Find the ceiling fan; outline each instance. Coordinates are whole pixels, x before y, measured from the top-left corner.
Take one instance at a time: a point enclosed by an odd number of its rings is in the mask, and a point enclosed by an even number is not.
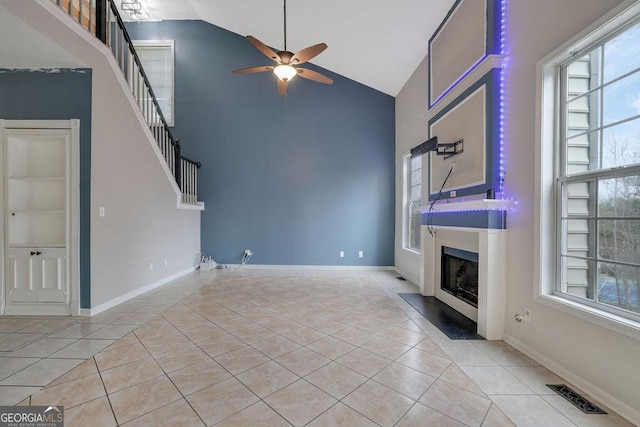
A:
[[[320,73],[310,69],[297,67],[298,65],[306,62],[323,52],[328,46],[324,43],[320,43],[306,48],[294,54],[287,50],[286,25],[286,0],[284,0],[284,51],[275,52],[256,38],[250,35],[246,36],[249,41],[260,51],[278,64],[274,66],[257,66],[234,70],[234,74],[258,73],[260,72],[273,71],[278,78],[278,91],[280,95],[286,96],[287,87],[292,78],[298,75],[303,78],[325,84],[333,84],[332,79]]]

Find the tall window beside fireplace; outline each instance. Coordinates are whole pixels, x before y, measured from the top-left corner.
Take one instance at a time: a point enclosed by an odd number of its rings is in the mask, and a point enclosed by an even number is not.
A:
[[[624,6],[582,33],[585,37],[567,42],[540,62],[540,139],[538,155],[539,180],[537,186],[540,196],[536,222],[540,232],[540,247],[535,249],[537,266],[540,276],[536,281],[540,295],[539,301],[597,324],[638,337],[640,318],[640,133],[640,111],[636,104],[640,94],[640,46],[637,41],[640,34],[640,4],[634,2]]]
[[[415,251],[421,251],[421,246],[420,237],[421,217],[420,208],[422,196],[422,156],[412,157],[408,154],[404,160],[405,167],[404,190],[405,195],[404,212],[404,248]]]

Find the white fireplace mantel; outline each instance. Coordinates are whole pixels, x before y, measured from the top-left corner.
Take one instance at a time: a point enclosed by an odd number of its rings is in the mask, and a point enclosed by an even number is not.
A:
[[[446,246],[478,253],[478,306],[477,311],[471,306],[451,296],[452,301],[444,301],[450,305],[460,304],[464,307],[453,307],[478,323],[478,334],[489,340],[502,340],[504,331],[505,291],[506,229],[493,229],[440,226],[431,227],[435,232],[434,236],[428,232],[427,226],[422,226],[422,233],[423,248],[422,252],[421,277],[423,278],[420,288],[422,296],[435,296],[436,288],[440,288],[441,252],[442,246]]]
[[[517,203],[516,201],[504,199],[471,199],[467,200],[463,199],[459,200],[453,199],[446,199],[446,201],[435,204],[432,211],[439,212],[455,212],[478,211],[507,211],[513,209]],[[424,214],[431,211],[430,203],[429,205],[420,206],[420,212]]]

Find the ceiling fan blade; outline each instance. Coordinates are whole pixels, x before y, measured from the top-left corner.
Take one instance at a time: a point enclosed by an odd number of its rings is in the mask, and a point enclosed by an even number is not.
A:
[[[317,72],[310,69],[302,68],[297,68],[297,74],[301,77],[310,80],[325,84],[332,84],[334,80],[322,74]]]
[[[286,94],[288,83],[287,81],[283,81],[279,79],[277,79],[278,89],[279,94],[285,96],[286,96]]]
[[[308,61],[323,52],[328,46],[324,43],[320,43],[315,45],[308,47],[300,51],[294,55],[291,59],[291,63],[300,64]]]
[[[256,73],[262,72],[269,71],[273,70],[274,66],[254,66],[256,67],[251,67],[235,70],[232,72],[235,74]]]
[[[279,56],[271,49],[263,43],[256,38],[250,35],[246,35],[247,39],[259,50],[265,55],[271,59],[275,61],[279,61]]]

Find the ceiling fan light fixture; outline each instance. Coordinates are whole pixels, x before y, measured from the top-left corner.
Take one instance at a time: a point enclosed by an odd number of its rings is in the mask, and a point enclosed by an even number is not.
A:
[[[274,66],[257,66],[239,69],[233,71],[234,74],[258,73],[272,70],[278,79],[278,92],[282,95],[286,97],[287,83],[298,74],[305,79],[325,84],[332,84],[333,80],[322,74],[313,70],[304,68],[295,68],[292,64],[297,66],[306,62],[323,52],[328,46],[324,43],[320,43],[306,48],[294,54],[287,50],[286,23],[286,0],[283,0],[284,10],[284,50],[277,52],[277,53],[256,38],[250,35],[245,36],[260,52],[278,64]],[[133,0],[120,0],[123,1],[135,1]]]
[[[297,75],[297,70],[293,66],[285,64],[277,65],[273,70],[274,74],[282,81],[290,81],[293,77]]]

